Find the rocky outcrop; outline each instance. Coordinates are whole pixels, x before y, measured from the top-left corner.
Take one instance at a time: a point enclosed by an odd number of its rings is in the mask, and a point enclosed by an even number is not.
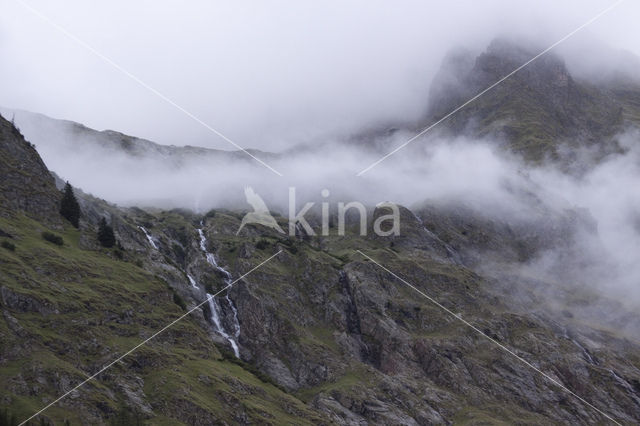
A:
[[[54,183],[54,179],[46,167],[33,145],[26,141],[18,128],[4,118],[0,117],[0,197],[2,201],[0,211],[6,215],[16,212],[23,212],[32,217],[50,224],[60,224],[59,203],[61,196]]]
[[[594,146],[596,159],[620,149],[614,137],[628,125],[640,126],[638,109],[634,110],[629,98],[640,96],[640,85],[627,85],[623,92],[611,91],[611,86],[574,78],[568,70],[563,60],[553,52],[549,52],[509,77],[442,123],[438,129],[449,134],[500,140],[509,150],[536,162],[549,159],[562,160],[562,146],[573,148],[580,146]],[[516,43],[506,39],[495,39],[480,56],[465,50],[455,50],[445,57],[440,71],[433,80],[427,116],[424,121],[425,126],[431,124],[514,71],[541,51],[541,47]]]
[[[457,420],[514,421],[524,417],[537,424],[603,421],[602,417],[519,361],[355,252],[344,253],[345,238],[324,238],[321,244],[301,237],[285,245],[281,236],[264,229],[251,237],[236,237],[232,231],[239,226],[239,219],[221,212],[207,219],[205,225],[220,262],[236,276],[251,265],[251,259],[261,259],[281,248],[283,252],[273,263],[237,284],[229,293],[239,313],[241,357],[339,424],[385,423],[402,424],[450,423]],[[349,245],[375,254],[377,260],[479,328],[488,337],[515,350],[520,355],[617,418],[628,422],[635,418],[636,391],[626,393],[640,374],[639,365],[622,363],[618,354],[633,358],[637,348],[628,345],[623,337],[596,331],[581,323],[569,323],[571,306],[558,316],[544,308],[534,286],[531,301],[513,292],[514,276],[499,282],[483,277],[482,259],[489,260],[491,251],[506,264],[521,265],[545,249],[562,243],[590,221],[577,214],[546,214],[547,222],[507,223],[486,218],[464,207],[427,206],[416,216],[404,208],[401,213],[404,236],[389,238],[348,236]],[[253,245],[253,257],[247,258],[238,252],[245,245]],[[485,410],[486,406],[501,407],[498,411]],[[615,371],[627,386],[607,370]]]

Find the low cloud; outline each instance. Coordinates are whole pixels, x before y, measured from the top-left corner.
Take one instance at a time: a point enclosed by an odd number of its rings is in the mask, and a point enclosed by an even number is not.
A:
[[[580,281],[606,292],[611,296],[636,303],[640,300],[640,197],[636,194],[640,183],[640,153],[638,132],[632,130],[618,138],[625,152],[610,155],[596,164],[571,174],[551,165],[533,167],[525,164],[517,157],[504,153],[493,140],[445,139],[434,136],[410,145],[358,178],[357,173],[380,158],[384,150],[352,144],[336,139],[317,146],[277,155],[260,154],[270,165],[284,174],[281,178],[242,153],[232,158],[226,153],[217,152],[211,155],[165,155],[152,150],[133,154],[85,139],[81,142],[74,140],[73,132],[43,130],[36,124],[17,120],[27,137],[34,142],[47,165],[59,175],[92,194],[123,206],[181,207],[203,212],[213,208],[250,209],[244,198],[244,187],[251,186],[265,200],[272,211],[288,214],[289,187],[295,187],[299,207],[307,202],[330,203],[357,201],[372,206],[387,200],[416,209],[427,200],[434,203],[461,204],[497,221],[535,227],[537,223],[554,220],[568,211],[576,211],[595,226],[580,228],[564,246],[549,248],[530,261],[527,267],[540,277]],[[383,141],[382,146],[396,146],[410,137],[408,133],[397,132]],[[592,157],[587,153],[579,161],[591,161]],[[323,189],[331,191],[329,197],[320,196]]]

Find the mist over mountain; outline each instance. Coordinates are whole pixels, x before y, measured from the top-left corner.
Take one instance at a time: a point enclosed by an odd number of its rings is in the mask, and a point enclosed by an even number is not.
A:
[[[371,126],[354,135],[339,134],[309,143],[295,145],[276,153],[248,150],[253,155],[285,174],[285,179],[280,179],[245,153],[184,146],[176,139],[176,145],[167,146],[112,131],[98,132],[76,123],[51,119],[24,111],[2,110],[6,116],[13,116],[27,138],[36,144],[50,168],[66,178],[84,182],[83,187],[94,194],[121,204],[160,204],[167,202],[174,206],[205,209],[222,206],[230,200],[221,199],[215,188],[234,186],[239,194],[246,184],[282,190],[290,185],[312,187],[314,191],[333,186],[354,187],[355,197],[362,197],[356,188],[359,184],[346,176],[360,171],[514,69],[541,49],[537,44],[497,38],[483,52],[455,49],[446,56],[432,83],[429,98],[425,99],[426,115],[417,122],[387,122],[383,128]],[[429,169],[419,163],[432,147],[446,145],[451,138],[483,145],[513,164],[513,168],[554,165],[571,174],[579,173],[615,154],[623,154],[627,148],[621,138],[640,123],[640,107],[637,102],[640,91],[640,82],[626,71],[639,59],[628,55],[618,62],[620,73],[601,73],[600,79],[573,76],[562,58],[555,53],[549,53],[466,107],[399,153],[394,175],[399,179],[417,169]],[[377,200],[396,198],[405,205],[432,195],[418,192],[412,200],[382,192]],[[156,179],[163,179],[163,185],[155,185]],[[277,194],[267,194],[279,202]],[[396,188],[405,186],[391,182]],[[612,53],[602,47],[601,52]]]
[[[504,141],[505,147],[531,161],[556,160],[561,159],[567,165],[589,166],[581,159],[569,156],[580,150],[590,150],[595,160],[622,149],[615,137],[630,127],[638,126],[639,120],[637,100],[640,93],[640,81],[623,72],[617,77],[594,79],[576,78],[569,71],[563,59],[551,52],[514,75],[448,120],[442,126],[452,135],[462,134],[494,138]],[[542,49],[533,46],[519,45],[506,39],[498,39],[493,41],[486,51],[475,58],[470,51],[456,51],[447,56],[433,84],[427,123],[435,121],[519,66]],[[627,67],[638,63],[638,58],[631,56],[626,62]]]
[[[553,276],[575,273],[593,286],[620,295],[633,294],[627,301],[640,301],[635,284],[640,277],[639,238],[635,219],[640,209],[632,188],[640,177],[637,167],[640,85],[623,71],[615,77],[590,80],[586,76],[574,77],[559,55],[552,52],[466,107],[431,131],[359,178],[355,174],[518,66],[540,49],[534,44],[498,37],[482,53],[456,49],[446,56],[431,86],[426,116],[419,123],[364,129],[360,135],[344,135],[274,153],[249,151],[284,175],[280,177],[243,152],[214,150],[187,146],[166,146],[112,131],[95,131],[79,124],[22,111],[3,110],[6,116],[11,114],[27,138],[36,144],[47,165],[66,181],[81,182],[81,189],[119,205],[190,209],[202,213],[214,208],[247,210],[243,187],[252,185],[274,211],[287,216],[289,207],[289,188],[296,188],[297,204],[329,202],[334,213],[338,202],[360,201],[371,207],[388,200],[416,210],[429,203],[463,206],[476,214],[488,215],[538,233],[541,222],[561,220],[566,211],[576,211],[594,226],[581,231],[557,253],[554,246],[527,261],[539,267],[539,274],[554,270]],[[628,195],[612,198],[609,192],[630,187]],[[568,251],[574,266],[561,268]],[[323,189],[329,190],[329,198],[320,197]],[[634,64],[634,58],[628,56],[624,64]]]
[[[539,43],[500,36],[486,46],[451,50],[434,76],[419,115],[363,121],[358,131],[335,131],[275,150],[230,151],[185,145],[181,139],[165,145],[110,130],[102,131],[28,111],[3,109],[0,121],[0,218],[1,310],[0,376],[5,384],[0,401],[24,419],[70,389],[72,397],[63,399],[38,417],[54,424],[106,424],[113,421],[177,424],[441,424],[464,423],[597,424],[610,421],[633,424],[640,421],[640,196],[640,83],[634,72],[638,58],[600,48],[619,59],[604,67],[593,61],[582,70],[579,49],[549,52],[397,152],[393,151],[541,51]],[[276,225],[288,231],[292,188],[296,195],[295,211],[312,202],[307,218],[317,235],[298,225],[290,235],[260,224],[244,225],[245,213],[257,210],[244,188],[262,197]],[[74,186],[82,216],[77,229],[59,215],[60,188],[66,180]],[[387,200],[398,204],[400,234],[377,235],[372,220],[383,214]],[[366,207],[364,233],[356,216],[346,218],[346,234],[339,234],[337,204],[357,200]],[[151,335],[155,339],[80,389],[72,387]],[[108,223],[118,243],[106,247],[98,236]],[[177,327],[156,338],[152,333],[189,311]]]

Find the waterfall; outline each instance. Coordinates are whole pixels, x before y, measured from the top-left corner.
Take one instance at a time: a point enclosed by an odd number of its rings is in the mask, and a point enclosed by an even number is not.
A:
[[[587,349],[583,346],[577,341],[573,339],[569,338],[582,352],[584,358],[590,363],[594,365],[598,365],[599,363],[595,361]]]
[[[221,320],[222,308],[215,298],[211,294],[207,294],[209,307],[211,312],[211,320],[217,332],[227,340],[232,346],[235,356],[239,358],[239,348],[236,340],[240,334],[240,328],[237,309],[227,294],[224,298],[232,312],[231,323],[233,337],[227,332]],[[225,269],[218,265],[214,255],[206,250],[207,240],[201,227],[198,231],[200,239],[200,247],[206,258],[207,262],[219,271],[225,276],[224,281],[227,286],[231,284],[232,280],[231,274]],[[191,283],[192,278],[188,276]]]
[[[215,267],[218,270],[222,271],[226,275],[227,279],[230,278],[230,274],[225,270],[219,267],[215,258],[213,254],[208,252],[206,246],[206,242],[207,242],[206,238],[202,229],[198,229],[200,240],[200,246],[201,250],[205,255],[208,263]],[[225,281],[226,283],[226,278]]]
[[[151,236],[144,227],[140,226],[137,227],[142,230],[146,237],[149,242],[154,249],[158,250],[158,247],[154,241]]]
[[[207,294],[209,307],[211,312],[211,319],[215,327],[217,332],[225,338],[231,345],[233,350],[236,357],[239,358],[239,349],[238,345],[234,339],[226,332],[220,318],[221,311],[220,306],[212,295]],[[239,334],[239,325],[238,330],[237,334]]]
[[[227,292],[225,299],[230,307],[232,311],[233,315],[233,319],[232,323],[233,329],[234,327],[233,333],[236,339],[239,337],[240,333],[240,328],[238,318],[238,312],[235,306],[229,297]]]
[[[628,383],[625,379],[621,377],[613,370],[609,368],[608,372],[609,371],[612,375],[617,384],[623,388],[628,392],[630,397],[636,402],[636,404],[640,405],[640,399],[637,395],[637,393],[632,385]]]
[[[199,288],[195,280],[191,275],[187,274],[187,277],[192,287],[196,288],[194,289],[199,289]]]

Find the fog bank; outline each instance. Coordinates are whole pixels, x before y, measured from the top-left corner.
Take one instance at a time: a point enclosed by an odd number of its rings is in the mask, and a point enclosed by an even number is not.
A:
[[[25,0],[28,4],[73,35],[242,146],[274,151],[331,134],[356,132],[372,123],[412,121],[423,117],[429,85],[448,49],[461,45],[480,52],[495,36],[510,35],[528,39],[545,48],[592,18],[614,1],[606,0],[583,0],[520,2],[501,0],[437,2],[410,0],[396,2],[372,1],[324,2],[293,1],[224,3],[199,0],[186,3],[173,0],[132,2],[117,0],[105,2]],[[96,129],[114,129],[166,144],[193,145],[224,149],[233,147],[83,47],[16,2],[5,3],[0,18],[0,78],[2,106],[41,112],[54,117],[76,120]],[[589,45],[588,54],[576,55],[584,60],[603,57],[594,48],[593,37],[608,45],[639,54],[637,17],[640,13],[639,2],[626,1],[560,46]]]

